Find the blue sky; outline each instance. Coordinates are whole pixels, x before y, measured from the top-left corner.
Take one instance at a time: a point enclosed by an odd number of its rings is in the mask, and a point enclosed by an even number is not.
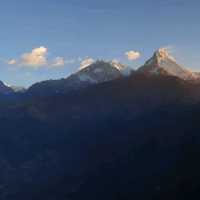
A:
[[[77,70],[85,59],[104,59],[109,60],[116,59],[121,62],[136,68],[152,55],[153,51],[161,47],[169,47],[172,53],[180,63],[195,70],[200,70],[200,27],[199,23],[200,15],[200,0],[97,0],[10,0],[1,0],[0,5],[0,79],[9,84],[16,85],[28,86],[35,82],[47,79],[55,79],[68,76],[71,73]],[[127,56],[126,52],[141,54],[131,59]]]

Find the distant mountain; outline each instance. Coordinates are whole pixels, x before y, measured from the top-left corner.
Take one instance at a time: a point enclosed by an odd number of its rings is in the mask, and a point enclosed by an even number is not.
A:
[[[184,80],[196,80],[200,78],[200,77],[198,74],[191,71],[183,67],[176,63],[176,60],[170,55],[166,49],[162,48],[161,48],[154,53],[153,57],[148,60],[142,67],[138,69],[138,72],[146,73],[151,74],[158,75],[160,74],[165,75],[169,75],[177,77]]]
[[[97,84],[113,80],[122,77],[122,73],[121,70],[123,69],[123,65],[118,64],[109,62],[102,61],[98,61],[94,63],[82,69],[81,69],[75,73],[64,79],[56,80],[50,80],[37,83],[33,85],[28,89],[27,93],[33,95],[43,96],[55,94],[66,93],[71,91],[75,91],[78,89],[84,88],[88,86]]]
[[[106,82],[107,82],[130,75],[134,73],[139,73],[159,76],[157,75],[173,76],[182,79],[182,80],[198,82],[200,81],[200,73],[191,71],[185,68],[178,64],[175,59],[171,56],[165,48],[159,48],[153,55],[146,63],[137,70],[134,70],[127,66],[120,63],[116,60],[110,62],[102,61],[97,61],[94,63],[77,71],[66,78],[61,79],[57,80],[49,80],[40,82],[33,84],[30,88],[26,89],[22,87],[11,86],[4,83],[0,81],[0,94],[17,94],[24,93],[29,96],[51,96],[59,94],[64,94],[70,92],[78,91],[80,89]]]
[[[10,86],[5,83],[1,81],[0,82],[0,94],[6,95],[14,93],[14,91]]]
[[[84,68],[83,69],[78,71],[77,73],[73,74],[73,76],[77,78],[82,82],[86,82],[89,84],[96,84],[100,83],[105,82],[119,78],[121,75],[121,70],[123,69],[123,65],[117,63],[101,61],[97,61],[89,66]],[[73,77],[68,77],[71,78]]]
[[[19,93],[24,93],[26,90],[26,88],[18,86],[10,86],[10,87],[14,92]]]
[[[160,47],[153,55],[142,67],[135,71],[129,67],[124,65],[120,63],[116,60],[110,62],[102,61],[97,61],[89,66],[85,67],[70,75],[69,77],[57,80],[50,80],[39,82],[34,84],[28,89],[21,87],[10,86],[5,84],[1,81],[0,90],[0,94],[21,93],[25,93],[25,97],[27,95],[31,97],[44,96],[50,96],[68,93],[69,92],[75,92],[80,89],[106,82],[108,82],[135,73],[139,73],[159,76],[157,75],[173,76],[179,78],[183,80],[199,82],[200,78],[200,74],[196,72],[193,72],[185,68],[178,64],[174,58],[170,55],[166,49]]]

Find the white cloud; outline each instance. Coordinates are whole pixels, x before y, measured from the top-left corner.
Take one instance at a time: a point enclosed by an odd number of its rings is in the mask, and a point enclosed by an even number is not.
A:
[[[48,58],[48,50],[46,47],[42,46],[37,48],[32,49],[29,53],[24,53],[17,59],[11,59],[5,62],[10,65],[17,65],[26,68],[38,69],[44,67],[48,68],[59,67],[69,64],[72,64],[76,62],[76,60],[74,59],[66,59],[66,61],[63,57],[57,56],[59,57],[55,57],[50,60]]]
[[[25,66],[34,67],[32,68],[37,68],[48,64],[47,59],[47,57],[48,49],[42,46],[41,47],[33,49],[30,53],[24,53],[21,57],[20,61],[20,65]]]
[[[8,60],[7,63],[7,64],[12,65],[18,64],[16,63],[18,62],[14,59],[10,59],[12,60]]]
[[[127,59],[131,61],[139,59],[141,56],[140,52],[131,50],[131,51],[126,52],[125,54],[127,57]]]
[[[19,58],[15,58],[5,61],[5,60],[3,61],[10,65],[16,65],[16,66],[25,68],[34,69],[47,68],[51,69],[60,67],[80,62],[80,68],[78,69],[82,69],[94,63],[94,59],[93,59],[89,57],[85,57],[85,59],[79,58],[81,57],[76,58],[66,59],[65,58],[60,56],[49,58],[48,55],[48,50],[46,47],[42,46],[41,47],[35,48],[30,51],[31,52],[23,53]]]
[[[162,49],[166,51],[170,54],[172,54],[175,50],[175,46],[173,45],[166,45],[168,46],[163,46],[159,48]]]
[[[92,64],[93,62],[94,64],[94,59],[90,58],[87,58],[83,60],[82,61],[80,65],[80,68],[78,69],[82,69]]]
[[[52,65],[53,67],[57,67],[64,66],[65,65],[65,61],[64,58],[60,57],[56,57],[53,61]]]
[[[175,49],[176,48],[172,45],[167,45],[169,46],[166,46],[159,48],[159,51],[162,56],[166,56],[175,61],[177,60],[173,57],[173,56]]]

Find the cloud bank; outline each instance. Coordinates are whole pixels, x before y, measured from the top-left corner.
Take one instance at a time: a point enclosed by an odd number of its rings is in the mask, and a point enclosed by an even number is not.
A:
[[[51,60],[48,59],[48,50],[46,47],[42,46],[41,47],[35,48],[30,51],[31,52],[24,53],[17,59],[9,59],[11,60],[7,61],[7,64],[12,65],[17,65],[21,67],[27,68],[38,69],[44,67],[57,67],[64,66],[67,62],[67,64],[72,63],[72,60],[70,60],[70,62],[64,60],[64,58],[59,56],[54,58]]]

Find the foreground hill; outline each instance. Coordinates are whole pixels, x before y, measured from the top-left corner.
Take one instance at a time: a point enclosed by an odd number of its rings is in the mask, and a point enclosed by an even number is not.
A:
[[[200,184],[198,179],[200,162],[198,158],[200,137],[199,135],[200,127],[199,123],[200,107],[199,85],[170,76],[140,74],[134,73],[130,77],[122,78],[99,84],[90,86],[77,93],[62,94],[49,97],[39,97],[20,103],[1,108],[0,117],[1,132],[0,137],[0,154],[1,158],[0,165],[1,169],[0,176],[1,193],[0,198],[5,199],[34,199],[60,200],[73,199],[145,199],[183,199],[183,189],[185,198],[199,195]]]

